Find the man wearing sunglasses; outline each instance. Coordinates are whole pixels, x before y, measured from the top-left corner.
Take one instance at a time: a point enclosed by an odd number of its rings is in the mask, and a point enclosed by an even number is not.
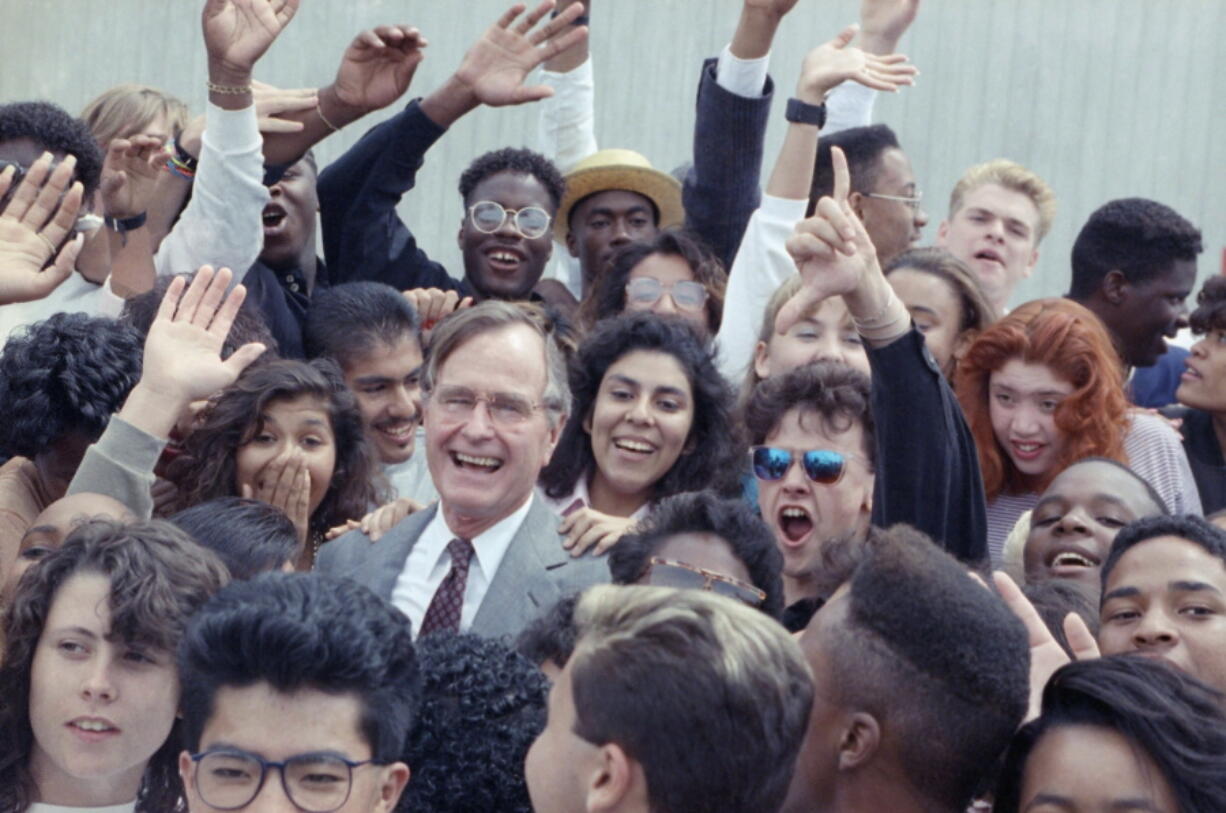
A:
[[[178,764],[190,813],[251,810],[296,810],[311,813],[392,813],[410,775],[401,757],[403,742],[421,703],[419,672],[408,619],[363,586],[319,575],[277,573],[250,582],[234,581],[211,599],[192,620],[179,648],[178,658],[182,689],[183,745]]]
[[[530,298],[552,253],[552,227],[565,187],[560,173],[550,160],[525,149],[500,149],[481,156],[462,174],[459,184],[463,207],[457,240],[464,259],[463,279],[453,278],[443,266],[429,257],[396,212],[396,204],[414,185],[427,151],[455,121],[481,105],[506,106],[538,100],[549,93],[548,89],[523,85],[524,79],[537,65],[586,36],[586,28],[570,25],[583,9],[578,4],[538,26],[552,5],[543,3],[526,14],[508,12],[469,49],[456,72],[441,87],[375,128],[321,174],[318,186],[327,264],[351,278],[375,279],[403,290],[429,288],[458,291],[461,297],[516,300]]]

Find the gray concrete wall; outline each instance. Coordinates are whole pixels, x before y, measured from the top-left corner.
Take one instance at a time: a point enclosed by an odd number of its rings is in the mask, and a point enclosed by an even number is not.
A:
[[[996,156],[1012,157],[1041,173],[1058,192],[1059,212],[1036,272],[1019,293],[1019,299],[1066,290],[1071,241],[1089,213],[1109,198],[1136,195],[1162,200],[1202,226],[1207,240],[1200,273],[1216,273],[1226,261],[1226,97],[1221,84],[1226,74],[1226,0],[927,0],[901,47],[923,71],[918,87],[879,102],[875,118],[896,128],[928,198],[932,236],[952,183],[967,165]],[[204,56],[197,0],[0,0],[0,101],[46,97],[76,112],[97,92],[122,81],[143,81],[173,92],[198,109],[204,103]],[[693,122],[692,100],[701,59],[725,45],[737,20],[740,0],[594,0],[592,37],[598,89],[597,124],[601,145],[634,147],[665,169],[687,160]],[[470,43],[506,6],[509,0],[303,0],[298,16],[259,66],[259,79],[292,88],[329,82],[343,49],[358,30],[387,22],[419,25],[432,44],[408,94],[421,95],[442,81]],[[433,148],[416,190],[401,209],[424,245],[451,267],[459,267],[454,237],[461,212],[454,183],[468,160],[488,148],[534,142],[535,109],[477,110]],[[786,95],[805,51],[857,18],[856,0],[801,0],[777,40],[771,70]],[[337,156],[385,112],[332,137],[318,151],[322,164]],[[768,134],[768,157],[779,147],[783,128],[781,101]]]

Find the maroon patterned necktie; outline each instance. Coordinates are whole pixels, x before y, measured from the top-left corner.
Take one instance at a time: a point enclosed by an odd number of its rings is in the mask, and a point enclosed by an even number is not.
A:
[[[471,559],[474,554],[472,543],[468,539],[456,538],[449,542],[446,549],[451,559],[451,568],[438,588],[424,616],[419,635],[440,631],[458,632],[459,628],[468,573]]]

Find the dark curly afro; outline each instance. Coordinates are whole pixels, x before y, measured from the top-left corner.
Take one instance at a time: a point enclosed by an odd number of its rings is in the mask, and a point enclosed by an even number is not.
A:
[[[32,141],[40,148],[56,153],[70,154],[76,157],[75,177],[82,182],[86,196],[92,194],[99,185],[104,156],[87,125],[54,104],[41,101],[28,101],[0,105],[0,143],[26,138]]]
[[[537,667],[502,643],[472,635],[442,634],[423,636],[415,646],[424,681],[419,717],[407,740],[404,759],[412,771],[411,779],[397,806],[398,813],[531,813],[532,809],[524,776],[524,762],[528,749],[544,727],[549,683]]]
[[[59,313],[12,335],[0,354],[0,413],[6,417],[0,430],[0,449],[9,454],[31,458],[74,430],[92,438],[98,437],[140,377],[144,341],[136,330],[113,319],[77,313]]]

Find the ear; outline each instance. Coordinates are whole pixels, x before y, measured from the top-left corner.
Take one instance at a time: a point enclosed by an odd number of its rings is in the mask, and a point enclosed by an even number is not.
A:
[[[853,191],[848,198],[848,203],[857,217],[863,223],[865,222],[864,205],[866,198],[862,193]]]
[[[641,766],[627,755],[621,747],[613,742],[601,747],[593,770],[587,781],[585,789],[585,810],[589,813],[600,813],[622,809],[647,808],[646,779]],[[637,799],[641,804],[635,805]]]
[[[375,805],[372,809],[375,813],[393,813],[410,777],[410,770],[405,762],[396,762],[380,768],[382,776],[378,779],[379,796]]]
[[[189,753],[186,749],[179,754],[178,761],[178,772],[184,788],[194,788],[194,772],[196,767],[196,763],[192,761]]]
[[[457,234],[457,246],[462,252],[464,245],[464,234],[467,217],[466,213],[461,219]]]
[[[1120,269],[1111,269],[1104,277],[1100,284],[1100,290],[1103,300],[1114,306],[1120,306],[1127,300],[1129,291],[1128,280]]]
[[[1023,279],[1030,277],[1037,264],[1039,257],[1039,250],[1035,248],[1025,269],[1022,276]]]
[[[571,257],[578,258],[579,256],[579,243],[572,229],[568,231],[565,238],[565,244]]]
[[[879,748],[881,735],[878,721],[871,715],[865,712],[856,712],[850,715],[850,719],[839,743],[837,768],[841,771],[851,771],[862,767],[872,760]]]
[[[950,225],[948,220],[943,220],[938,227],[937,233],[935,241],[935,245],[939,247],[945,247],[950,226]]]
[[[545,439],[546,447],[543,458],[542,464],[542,468],[549,463],[560,439],[560,436],[570,416],[566,413],[562,413],[558,418],[555,424],[551,426]]]
[[[770,377],[769,374],[770,367],[769,362],[769,343],[760,340],[755,346],[753,364],[754,370],[758,378],[764,380]]]

